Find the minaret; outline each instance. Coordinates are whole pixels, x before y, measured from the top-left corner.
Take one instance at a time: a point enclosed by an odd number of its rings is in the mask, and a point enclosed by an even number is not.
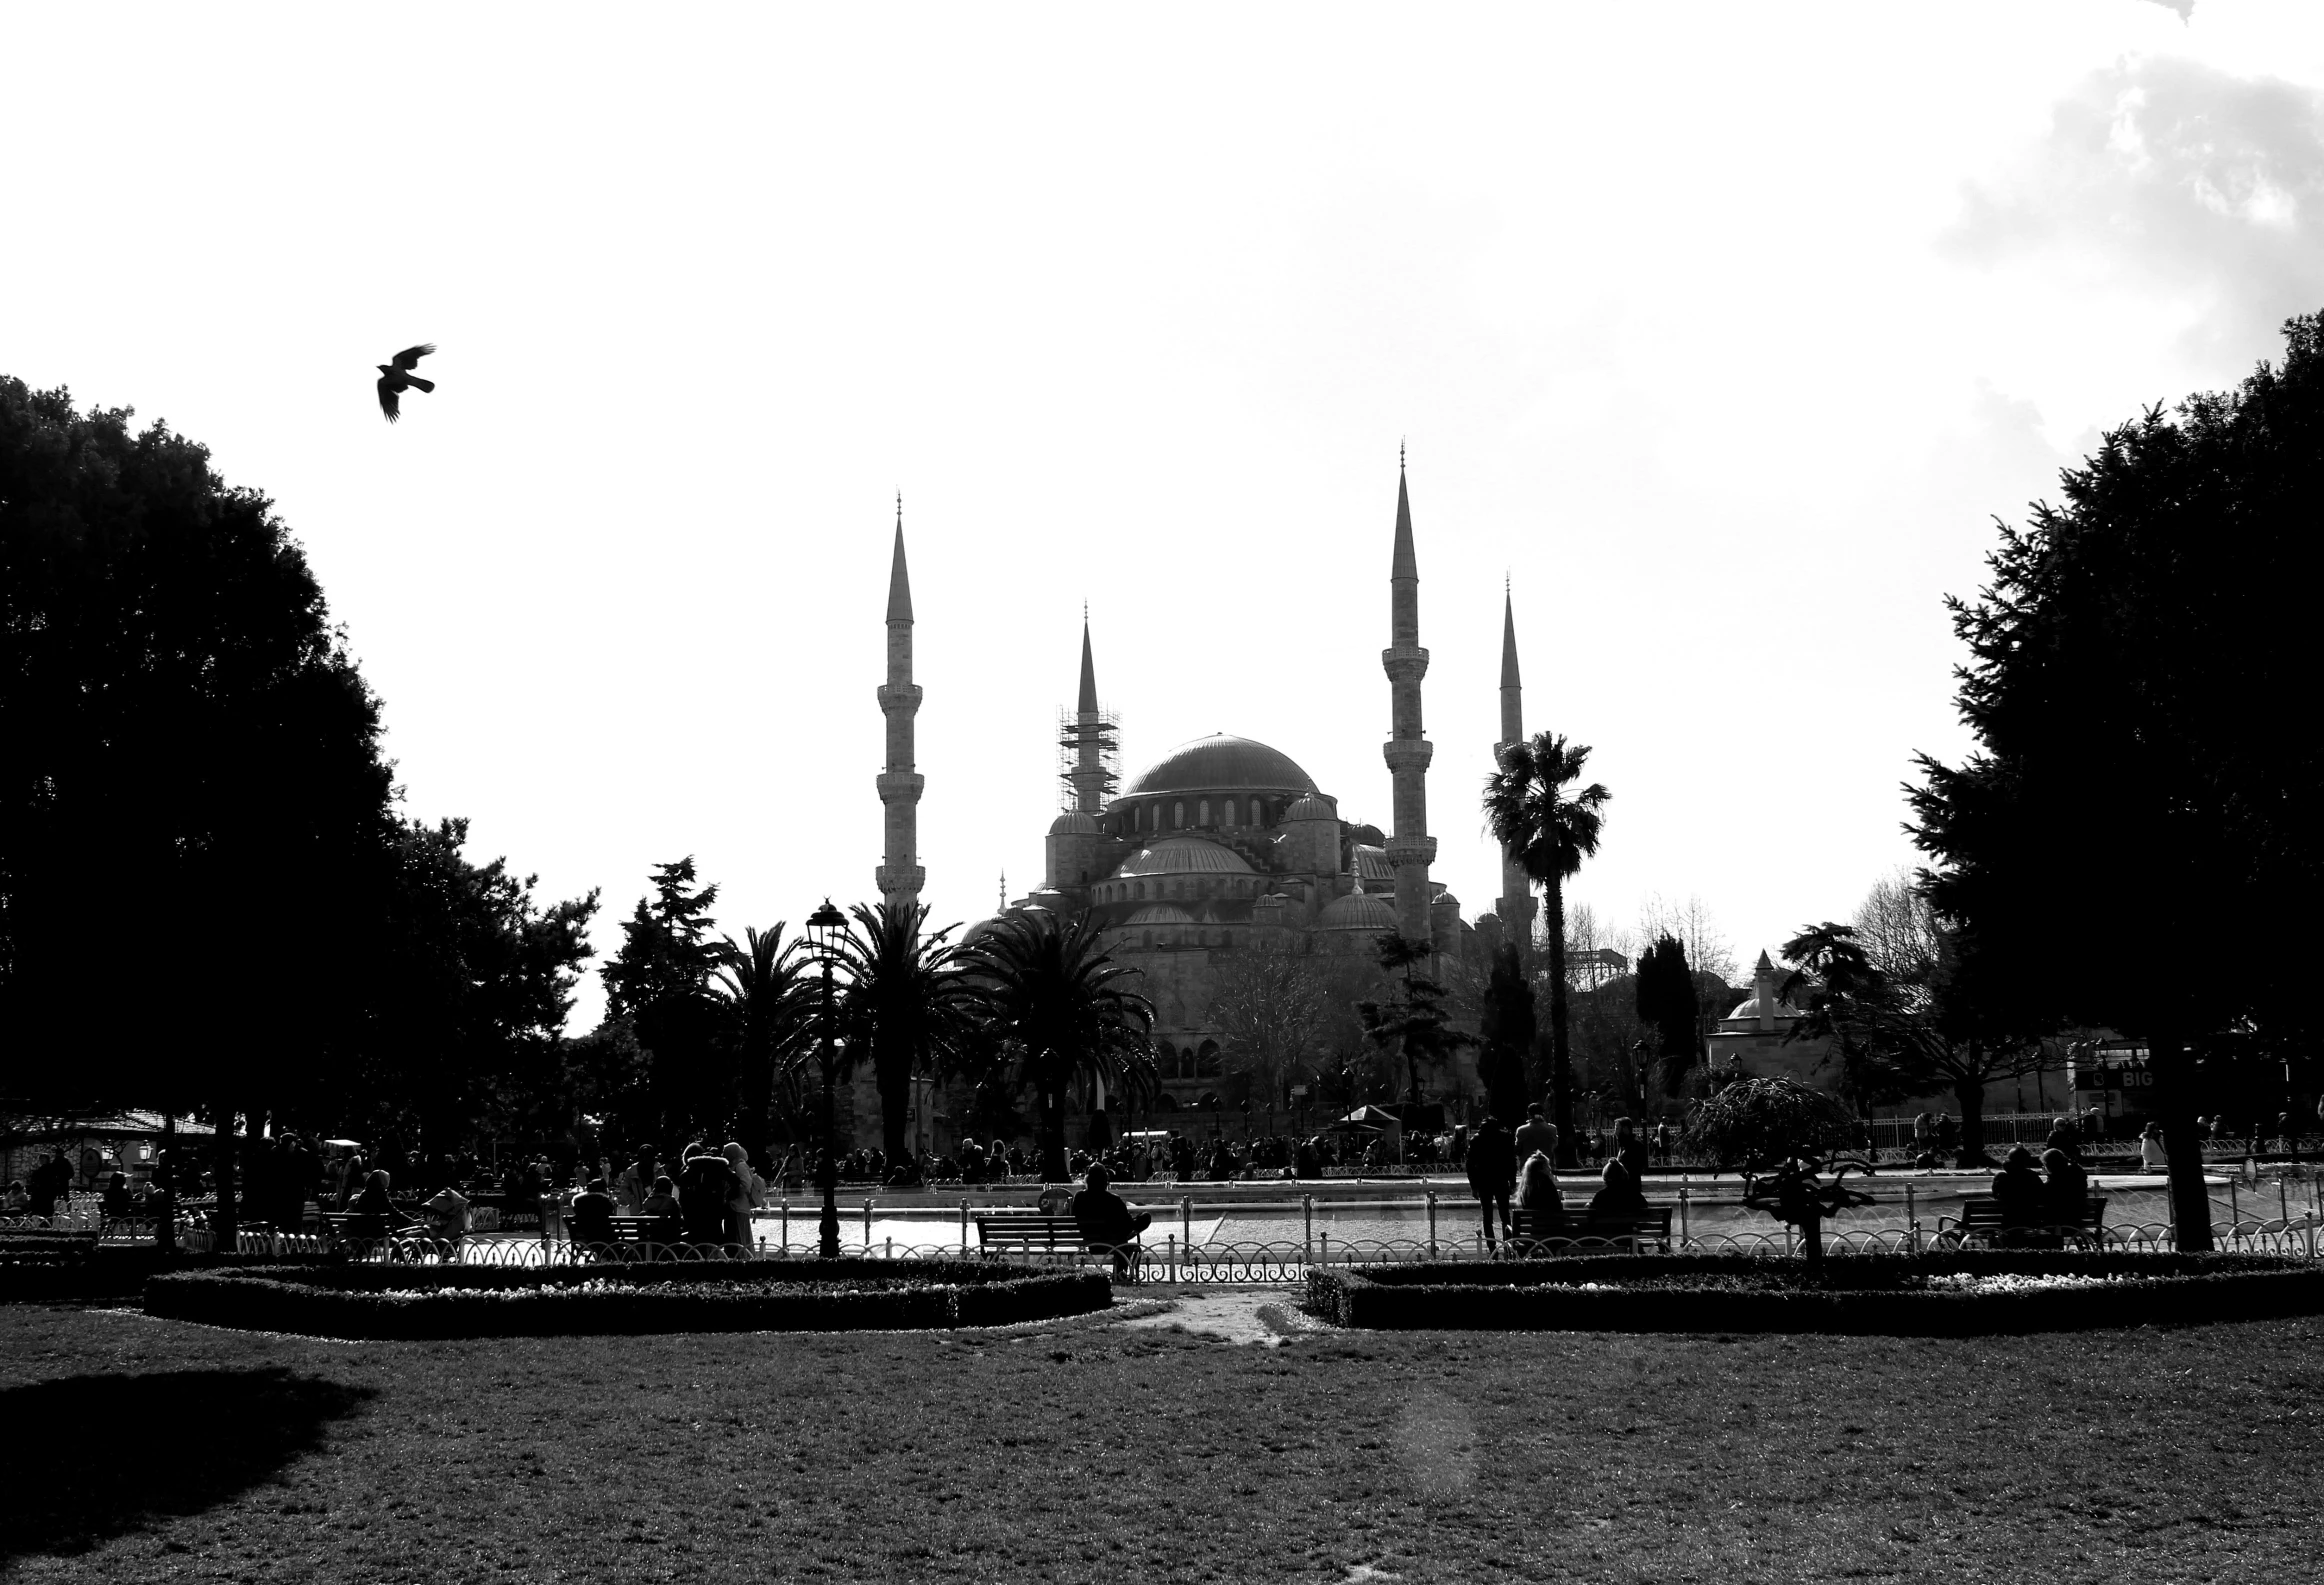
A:
[[[1077,703],[1072,734],[1077,758],[1069,777],[1075,796],[1075,810],[1093,816],[1103,813],[1103,798],[1114,778],[1102,758],[1108,732],[1101,715],[1095,683],[1093,656],[1086,604]]]
[[[1506,938],[1515,946],[1520,966],[1526,964],[1531,946],[1531,923],[1536,907],[1529,879],[1514,849],[1502,848],[1502,890],[1497,907]],[[1513,618],[1513,598],[1505,584],[1504,631],[1500,687],[1500,740],[1495,744],[1497,764],[1500,751],[1523,740],[1520,674]]]
[[[1402,453],[1400,448],[1399,487],[1391,578],[1392,646],[1383,652],[1383,666],[1392,686],[1392,735],[1383,752],[1392,777],[1393,832],[1384,853],[1393,870],[1398,933],[1409,940],[1431,940],[1429,870],[1437,846],[1426,830],[1425,774],[1434,751],[1423,735],[1421,683],[1428,665],[1429,652],[1419,646],[1418,577]]]
[[[896,908],[916,904],[926,878],[916,856],[916,809],[925,781],[915,770],[914,718],[922,700],[922,689],[913,682],[913,616],[901,520],[901,502],[899,494],[887,615],[887,678],[876,694],[886,720],[886,766],[875,781],[885,813],[885,860],[875,872],[875,885],[885,901]]]

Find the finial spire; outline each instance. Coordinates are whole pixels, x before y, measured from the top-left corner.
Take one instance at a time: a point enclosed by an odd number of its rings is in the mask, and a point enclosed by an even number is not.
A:
[[[1007,892],[1005,868],[1000,871],[998,891],[998,911],[1007,912]]]

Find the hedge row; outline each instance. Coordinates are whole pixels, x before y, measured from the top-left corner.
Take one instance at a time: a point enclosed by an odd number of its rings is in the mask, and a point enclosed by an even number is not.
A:
[[[238,1269],[286,1264],[280,1257],[255,1254],[220,1255],[162,1251],[151,1245],[98,1245],[80,1252],[16,1261],[0,1257],[0,1303],[135,1302],[150,1279],[158,1275],[189,1270]]]
[[[148,1314],[233,1327],[363,1339],[429,1339],[519,1336],[636,1335],[719,1331],[914,1329],[996,1324],[1082,1313],[1111,1304],[1110,1282],[1103,1273],[1023,1274],[1020,1269],[960,1265],[901,1273],[889,1262],[845,1260],[603,1270],[409,1269],[351,1266],[187,1273],[154,1277],[144,1288]]]
[[[1545,1262],[1378,1267],[1309,1273],[1309,1309],[1339,1325],[1374,1329],[1543,1330],[1699,1333],[1792,1332],[1950,1337],[2324,1314],[2324,1268],[2262,1256],[1997,1253],[1895,1258],[1897,1270],[1828,1273],[1833,1285],[1742,1290],[1715,1282],[1755,1257],[1607,1257],[1554,1262],[1559,1267],[1599,1269],[1543,1272]],[[1941,1274],[2116,1277],[2103,1286],[1980,1292],[1905,1287],[1904,1278]],[[1620,1286],[1624,1276],[1671,1278],[1679,1260],[1694,1265],[1703,1285],[1693,1292],[1660,1283],[1650,1288]],[[1833,1265],[1871,1266],[1889,1257],[1867,1257]]]

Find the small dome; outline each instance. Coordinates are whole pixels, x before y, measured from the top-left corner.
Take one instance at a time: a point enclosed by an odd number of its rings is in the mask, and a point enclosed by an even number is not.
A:
[[[1738,1005],[1728,1017],[1732,1020],[1741,1019],[1755,1019],[1759,1014],[1759,1001],[1754,997]],[[1776,1001],[1772,1009],[1773,1017],[1796,1018],[1802,1016],[1798,1008],[1784,1002]]]
[[[1185,925],[1196,923],[1193,916],[1171,904],[1153,904],[1140,909],[1123,922],[1125,927],[1146,926]]]
[[[1163,838],[1134,853],[1119,866],[1115,874],[1125,877],[1188,874],[1254,874],[1250,864],[1231,849],[1203,838],[1181,835]]]
[[[1394,908],[1381,899],[1368,895],[1360,888],[1336,900],[1322,909],[1317,928],[1330,931],[1364,931],[1374,933],[1393,931],[1398,927]]]
[[[1050,835],[1073,834],[1095,835],[1100,833],[1099,821],[1093,816],[1081,811],[1069,811],[1059,815],[1048,830]]]
[[[1294,802],[1283,814],[1283,821],[1322,820],[1338,821],[1336,811],[1321,794],[1310,794]]]
[[[1431,907],[1450,907],[1456,910],[1460,907],[1459,899],[1448,890],[1439,890],[1432,900]]]

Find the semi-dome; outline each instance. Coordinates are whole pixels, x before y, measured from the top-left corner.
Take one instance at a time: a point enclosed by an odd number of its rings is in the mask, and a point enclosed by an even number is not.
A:
[[[1101,827],[1095,816],[1079,811],[1069,811],[1059,815],[1048,830],[1050,835],[1073,834],[1095,835],[1100,833]]]
[[[1166,903],[1149,905],[1136,911],[1124,923],[1126,927],[1147,926],[1184,925],[1196,923],[1193,916],[1178,907]]]
[[[1162,838],[1139,850],[1123,862],[1115,873],[1124,877],[1194,874],[1251,874],[1253,868],[1242,856],[1219,844],[1197,836],[1178,835]]]
[[[1224,734],[1215,734],[1177,746],[1132,779],[1122,790],[1120,797],[1178,791],[1245,790],[1273,791],[1296,794],[1316,791],[1311,777],[1285,754],[1257,741]]]
[[[1331,931],[1364,931],[1376,933],[1396,930],[1397,920],[1393,907],[1381,899],[1367,894],[1359,888],[1327,905],[1319,915],[1319,929]]]
[[[1310,794],[1297,800],[1286,809],[1282,818],[1286,822],[1306,820],[1337,820],[1336,811],[1328,801],[1319,794]]]
[[[1393,881],[1395,877],[1394,867],[1386,857],[1384,847],[1358,843],[1353,846],[1354,870],[1359,879],[1367,881]]]

